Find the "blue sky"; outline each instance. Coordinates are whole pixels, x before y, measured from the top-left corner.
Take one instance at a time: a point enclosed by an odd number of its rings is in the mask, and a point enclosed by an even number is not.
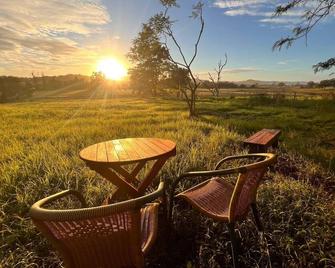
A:
[[[0,8],[0,75],[11,75],[28,76],[33,72],[48,75],[72,73],[89,74],[95,70],[97,60],[113,56],[129,67],[126,56],[132,41],[148,18],[162,9],[158,0],[48,0],[2,0]],[[279,0],[206,0],[204,9],[205,29],[200,45],[199,54],[193,69],[203,78],[207,78],[207,72],[214,69],[219,59],[227,53],[228,63],[224,72],[224,80],[244,80],[248,79],[292,81],[303,81],[328,79],[330,74],[326,72],[315,75],[312,69],[313,64],[334,56],[335,21],[332,16],[322,23],[310,34],[307,47],[304,40],[299,40],[288,50],[272,52],[272,44],[281,37],[288,35],[293,24],[298,22],[303,9],[298,9],[280,18],[271,18],[272,13]],[[180,8],[171,10],[170,14],[172,18],[176,19],[175,30],[177,38],[188,56],[192,51],[199,23],[189,18],[192,4],[196,1],[180,0]],[[173,54],[177,57],[176,49],[172,48]]]

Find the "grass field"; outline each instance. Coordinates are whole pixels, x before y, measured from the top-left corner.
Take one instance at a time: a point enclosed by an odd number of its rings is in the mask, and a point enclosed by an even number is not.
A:
[[[259,96],[245,98],[220,100],[216,101],[210,100],[202,102],[199,108],[203,115],[204,119],[211,123],[215,123],[243,135],[249,135],[263,128],[278,128],[283,131],[282,140],[283,145],[287,150],[297,152],[322,163],[325,168],[329,170],[335,170],[335,102],[331,100],[317,99],[310,100],[310,99],[299,100],[287,99],[277,100],[272,98]]]
[[[0,267],[50,267],[59,265],[59,259],[32,224],[27,213],[30,205],[40,198],[67,188],[80,189],[91,205],[98,205],[112,189],[111,185],[87,168],[77,155],[80,149],[102,140],[127,137],[160,137],[174,140],[177,144],[177,155],[165,165],[159,176],[171,181],[184,170],[212,168],[215,162],[225,156],[245,152],[241,142],[246,136],[261,128],[279,128],[283,130],[279,162],[275,170],[268,175],[268,180],[260,187],[259,196],[260,211],[265,225],[268,254],[264,243],[259,243],[254,224],[251,219],[239,224],[244,253],[240,260],[248,267],[259,267],[271,261],[273,267],[335,267],[335,204],[334,200],[335,186],[334,170],[335,164],[335,106],[332,100],[277,100],[261,97],[214,100],[210,99],[201,100],[198,105],[200,112],[199,118],[193,121],[188,118],[184,103],[174,100],[129,98],[101,100],[90,100],[38,101],[0,105],[0,153],[0,222],[1,226]],[[188,265],[198,267],[223,267],[231,265],[231,258],[228,231],[225,226],[202,217],[178,202],[174,215],[174,224],[176,229],[174,244],[179,246],[171,247],[166,254],[161,249],[161,237],[147,260],[150,267],[184,267]]]

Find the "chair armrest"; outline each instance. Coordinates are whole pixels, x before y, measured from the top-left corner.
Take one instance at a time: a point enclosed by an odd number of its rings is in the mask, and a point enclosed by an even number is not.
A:
[[[246,172],[246,169],[242,167],[237,167],[239,168],[225,169],[218,170],[200,171],[192,171],[181,174],[172,184],[172,189],[174,193],[175,188],[180,181],[186,178],[199,177],[205,177],[216,176],[233,174],[238,173],[242,173]]]
[[[88,207],[85,200],[81,194],[80,192],[73,190],[69,189],[52,195],[42,199],[39,201],[33,204],[33,205],[30,209],[30,215],[33,217],[38,214],[40,213],[38,212],[44,209],[42,207],[48,204],[52,203],[61,199],[66,196],[71,195],[75,196],[80,201],[82,208]]]
[[[42,206],[46,204],[56,200],[66,195],[71,194],[77,195],[79,197],[73,190],[68,190],[43,199],[37,202],[31,207],[30,212],[31,217],[36,219],[43,220],[55,220],[59,221],[76,220],[88,219],[102,217],[116,213],[124,212],[126,210],[132,210],[140,208],[143,204],[148,203],[156,199],[163,194],[164,188],[164,183],[165,182],[161,181],[158,188],[153,192],[145,196],[138,197],[133,199],[124,201],[117,203],[102,206],[76,209],[68,209],[58,210],[43,208]]]
[[[256,153],[254,154],[239,155],[233,156],[229,156],[224,158],[218,162],[217,163],[215,167],[215,170],[218,170],[222,164],[228,161],[239,159],[248,158],[261,157],[265,157],[268,155],[266,154],[260,153]]]
[[[128,204],[130,204],[130,206],[134,206],[132,204],[139,207],[145,204],[145,203],[149,203],[155,200],[159,197],[163,195],[165,186],[164,182],[161,180],[157,189],[154,191],[144,196],[139,197],[134,199],[129,200],[118,203],[119,205],[123,203]]]

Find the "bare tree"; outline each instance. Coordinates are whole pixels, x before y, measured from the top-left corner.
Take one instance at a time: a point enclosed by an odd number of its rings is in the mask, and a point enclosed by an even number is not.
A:
[[[308,35],[319,22],[323,20],[327,17],[332,15],[335,11],[335,0],[313,0],[315,1],[307,0],[289,0],[286,4],[277,6],[274,16],[278,16],[285,15],[287,12],[296,8],[304,8],[304,12],[302,16],[299,25],[292,29],[292,33],[289,37],[282,38],[275,42],[273,49],[280,49],[284,46],[288,48],[297,40],[304,37],[307,45]],[[335,57],[326,60],[313,65],[314,71],[315,73],[321,71],[330,69],[335,67]]]
[[[213,95],[215,97],[219,97],[220,90],[221,74],[224,67],[227,63],[227,54],[225,54],[225,60],[223,64],[220,58],[220,60],[218,63],[217,68],[214,69],[215,73],[215,77],[209,72],[208,71],[209,79],[212,83],[212,87],[209,88],[209,90]]]
[[[191,18],[199,20],[199,29],[196,40],[194,44],[194,50],[190,59],[187,59],[179,41],[176,38],[173,28],[174,21],[171,20],[168,14],[170,9],[174,7],[178,7],[176,0],[160,0],[165,9],[164,11],[154,16],[150,19],[150,23],[153,28],[161,35],[164,41],[162,42],[169,52],[169,61],[177,67],[185,68],[187,71],[190,78],[185,89],[184,87],[180,88],[182,94],[183,94],[189,109],[189,113],[190,117],[196,116],[196,109],[195,107],[197,90],[201,82],[196,76],[192,69],[192,65],[197,56],[198,52],[199,43],[201,39],[204,29],[205,24],[203,16],[203,8],[204,4],[200,1],[193,6]],[[170,52],[171,48],[169,48],[167,42],[170,39],[179,52],[180,60],[178,60],[172,56]]]
[[[34,90],[38,90],[40,87],[39,88],[38,78],[35,74],[34,72],[31,73],[32,77],[32,82]]]

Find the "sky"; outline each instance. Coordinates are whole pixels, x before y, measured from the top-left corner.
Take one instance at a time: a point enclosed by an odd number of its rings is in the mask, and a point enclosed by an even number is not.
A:
[[[97,62],[105,58],[115,58],[128,67],[131,65],[126,56],[132,41],[141,29],[141,25],[153,15],[162,10],[159,0],[1,0],[0,9],[0,75],[31,76],[31,73],[49,75],[57,75],[73,73],[89,75],[96,70]],[[334,56],[335,19],[333,15],[318,25],[309,36],[307,45],[305,40],[299,40],[289,50],[272,51],[272,46],[275,41],[288,35],[294,24],[298,23],[303,9],[295,10],[282,17],[272,17],[273,10],[280,0],[206,0],[204,10],[205,27],[203,36],[200,42],[198,56],[193,66],[194,72],[204,79],[208,78],[207,72],[212,72],[220,59],[224,59],[225,53],[228,57],[228,63],[223,72],[223,80],[234,81],[253,79],[271,81],[317,81],[331,78],[328,72],[314,74],[312,65]],[[170,11],[170,16],[175,20],[174,29],[176,36],[187,56],[191,56],[199,27],[199,22],[190,18],[192,5],[197,1],[179,0],[180,7]],[[178,50],[171,45],[172,55],[178,60]]]

